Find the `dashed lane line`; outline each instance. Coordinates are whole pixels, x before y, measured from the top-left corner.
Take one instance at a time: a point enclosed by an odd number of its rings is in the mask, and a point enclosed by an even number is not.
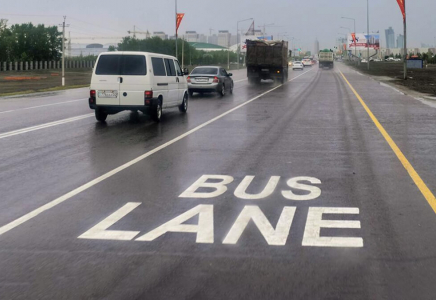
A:
[[[29,107],[20,108],[12,110],[4,111],[0,111],[0,114],[8,113],[25,110],[35,109],[43,107],[53,106],[58,105],[67,104],[75,102],[87,100],[87,98],[83,98],[83,99],[72,100],[68,101],[54,103],[42,105]]]
[[[23,134],[34,131],[51,127],[68,123],[87,118],[95,116],[94,115],[94,113],[89,113],[91,114],[87,114],[61,120],[47,123],[30,127],[20,129],[0,134],[0,139],[6,138],[18,135]]]

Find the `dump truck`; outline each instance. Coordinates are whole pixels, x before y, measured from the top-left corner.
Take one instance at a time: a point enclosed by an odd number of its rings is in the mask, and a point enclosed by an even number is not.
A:
[[[260,83],[260,81],[270,79],[284,83],[288,77],[288,42],[283,41],[246,40],[247,50],[246,59],[247,75],[249,83],[254,84]]]
[[[319,52],[319,68],[327,67],[332,68],[334,67],[334,52],[328,49],[324,49]]]

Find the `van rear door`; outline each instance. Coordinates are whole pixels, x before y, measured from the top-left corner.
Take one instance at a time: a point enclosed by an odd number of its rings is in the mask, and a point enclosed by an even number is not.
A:
[[[123,54],[121,59],[120,72],[122,80],[120,84],[120,93],[119,97],[121,106],[144,106],[144,95],[145,91],[149,91],[153,89],[147,78],[148,76],[147,71],[146,56],[142,54]]]
[[[118,106],[120,103],[120,97],[119,93],[120,85],[120,64],[122,55],[118,54],[115,55],[111,54],[105,54],[100,56],[97,62],[91,84],[92,88],[96,90],[96,105],[113,105]]]

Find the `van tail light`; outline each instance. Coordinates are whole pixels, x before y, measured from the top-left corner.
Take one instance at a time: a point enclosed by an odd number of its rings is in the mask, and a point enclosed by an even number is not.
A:
[[[96,90],[90,90],[90,94],[89,103],[92,104],[96,104]]]
[[[152,101],[153,95],[153,91],[145,91],[144,94],[145,105],[150,105]]]
[[[187,78],[187,82],[190,83],[191,83],[191,79],[189,75]]]
[[[215,76],[213,80],[213,83],[219,83],[219,78]]]

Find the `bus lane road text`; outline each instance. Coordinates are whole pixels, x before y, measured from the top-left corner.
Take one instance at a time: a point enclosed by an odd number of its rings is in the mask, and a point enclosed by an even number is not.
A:
[[[81,239],[110,240],[152,242],[169,232],[196,234],[196,243],[212,244],[216,242],[214,234],[214,204],[200,204],[168,221],[147,233],[140,235],[141,231],[110,230],[109,228],[126,216],[139,206],[142,202],[129,202],[77,238]],[[325,236],[319,235],[322,228],[361,229],[361,223],[357,220],[324,220],[322,216],[327,214],[340,215],[359,215],[359,208],[347,207],[309,207],[302,243],[302,246],[323,247],[363,247],[363,239],[359,237]],[[269,246],[282,246],[286,245],[296,210],[298,206],[284,206],[275,228],[269,221],[258,205],[246,205],[241,212],[222,241],[223,244],[237,244],[251,220],[254,223]],[[228,191],[228,185],[234,181],[233,176],[223,175],[203,175],[182,193],[179,198],[209,199],[221,196]],[[288,179],[286,183],[289,188],[281,191],[283,198],[290,201],[309,201],[314,200],[321,196],[321,180],[314,177],[301,176]],[[281,179],[281,176],[271,176],[263,190],[257,194],[247,193],[247,189],[254,180],[255,176],[245,176],[236,188],[233,193],[237,199],[262,201],[268,201],[267,197],[272,195]],[[183,224],[195,216],[199,216],[197,224]]]

